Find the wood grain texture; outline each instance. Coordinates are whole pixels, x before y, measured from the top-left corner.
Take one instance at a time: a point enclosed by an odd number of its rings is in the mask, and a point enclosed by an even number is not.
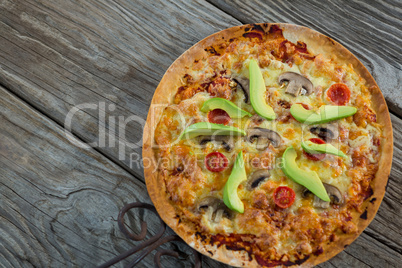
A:
[[[103,116],[108,119],[114,117],[117,123],[119,117],[145,119],[154,90],[166,69],[179,55],[199,40],[219,30],[243,23],[265,21],[289,22],[307,26],[335,38],[357,55],[374,75],[394,113],[401,117],[401,64],[400,60],[401,14],[396,2],[328,2],[324,5],[320,1],[253,3],[249,1],[239,2],[213,1],[213,5],[202,1],[94,1],[32,1],[2,0],[0,4],[0,83],[30,105],[25,104],[1,88],[0,112],[1,116],[0,172],[0,266],[12,267],[27,266],[67,266],[71,267],[94,266],[128,249],[132,244],[121,235],[114,220],[118,210],[123,204],[137,200],[150,202],[142,181],[142,169],[137,160],[142,148],[128,143],[141,143],[142,125],[131,121],[124,130],[107,120],[104,125],[98,121]],[[376,218],[360,237],[342,253],[319,267],[396,267],[401,261],[401,227],[402,165],[402,121],[393,115],[395,142],[395,155],[388,190]],[[95,150],[78,148],[67,140],[62,129],[66,116],[72,107],[85,103],[98,105],[96,109],[82,108],[73,117],[72,132],[84,142],[99,142],[104,132],[105,146],[96,146]],[[168,267],[190,267],[190,262],[178,263],[166,257]],[[223,267],[218,263],[204,257],[204,267]],[[153,267],[152,258],[148,257],[141,267]],[[133,215],[130,221],[137,230],[136,219]],[[151,225],[151,233],[157,226]]]
[[[5,0],[0,3],[0,83],[60,124],[64,126],[66,115],[74,107],[83,103],[97,105],[98,109],[80,108],[73,117],[71,131],[87,143],[97,142],[95,147],[140,179],[143,177],[143,171],[137,160],[141,157],[142,129],[154,91],[167,68],[179,55],[202,38],[239,22],[205,2],[151,1],[48,1],[19,1]],[[130,121],[126,124],[118,124],[120,118]],[[103,111],[106,119],[103,124],[100,120]],[[109,122],[110,117],[115,117],[115,124]],[[111,104],[115,109],[111,111]]]
[[[243,23],[270,22],[280,22],[296,24],[308,27],[328,36],[339,42],[352,52],[368,69],[375,79],[382,91],[392,112],[402,118],[402,59],[400,55],[402,55],[402,16],[401,1],[397,0],[393,1],[360,1],[356,0],[328,1],[313,0],[305,1],[301,0],[293,1],[280,0],[276,1],[262,1],[252,0],[248,1],[234,0],[207,0],[212,4],[231,15]]]
[[[0,267],[93,267],[131,248],[134,244],[127,240],[118,229],[116,220],[118,212],[124,204],[135,201],[150,202],[144,184],[92,149],[85,150],[72,145],[65,136],[64,130],[51,121],[35,111],[0,87],[0,141]],[[146,220],[152,235],[159,228],[155,217],[146,212],[131,213],[127,221],[132,230],[138,233],[140,220]],[[170,267],[191,267],[191,261],[179,262],[172,258],[166,258],[165,262]],[[142,263],[142,267],[153,267],[153,256],[149,255]],[[215,263],[207,259],[206,267],[218,267]]]

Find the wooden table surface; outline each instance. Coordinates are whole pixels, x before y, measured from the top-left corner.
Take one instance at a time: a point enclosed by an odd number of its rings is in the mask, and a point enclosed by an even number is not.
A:
[[[356,241],[335,257],[318,267],[401,267],[402,259],[401,205],[402,187],[402,63],[402,0],[356,1],[325,1],[315,0],[293,1],[232,1],[214,0],[210,1],[84,0],[0,0],[0,262],[0,267],[92,267],[100,264],[132,247],[134,243],[126,239],[118,229],[116,220],[119,209],[125,204],[136,201],[149,202],[140,161],[142,129],[153,93],[165,71],[177,57],[195,43],[213,33],[232,26],[257,22],[285,22],[307,26],[333,38],[345,46],[357,56],[371,72],[381,88],[389,106],[394,130],[394,151],[393,166],[386,195],[375,219]],[[130,214],[128,223],[138,232],[140,219],[147,219],[152,235],[157,228],[156,220],[144,212]],[[182,260],[166,257],[163,261],[167,267],[192,267],[192,260]],[[203,267],[227,267],[204,256]],[[141,263],[138,267],[154,267],[152,254]]]

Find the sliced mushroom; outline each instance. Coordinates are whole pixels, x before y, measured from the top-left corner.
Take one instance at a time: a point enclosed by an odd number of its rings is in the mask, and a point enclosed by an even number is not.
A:
[[[305,77],[300,74],[292,72],[284,72],[286,73],[282,73],[279,77],[279,84],[281,84],[286,81],[288,81],[288,84],[285,92],[292,95],[296,97],[300,94],[305,95],[310,95],[313,91],[314,88],[312,83],[309,79]]]
[[[232,137],[228,135],[202,135],[197,138],[199,143],[201,146],[205,146],[208,142],[216,142],[221,143],[221,144],[226,151],[229,152],[234,148],[234,142]]]
[[[231,219],[233,215],[232,211],[224,204],[223,200],[220,199],[216,197],[210,196],[208,196],[201,200],[198,205],[198,208],[197,208],[199,212],[204,211],[205,211],[208,216],[208,219],[216,223],[219,222],[224,217]]]
[[[313,206],[319,208],[327,208],[331,205],[333,204],[337,205],[341,205],[345,202],[344,201],[342,194],[339,189],[335,186],[325,183],[323,183],[324,186],[331,200],[331,202],[327,202],[322,200],[318,197],[315,194],[314,197]],[[302,194],[303,197],[307,197],[308,194],[313,194],[306,188],[305,188]]]
[[[267,180],[270,176],[270,174],[268,170],[264,169],[260,169],[252,173],[249,177],[246,183],[246,188],[250,191],[258,187],[263,181]]]
[[[341,205],[344,203],[344,199],[341,192],[340,191],[337,187],[329,184],[324,184],[325,187],[329,196],[330,196],[331,202],[333,204],[337,205]]]
[[[315,126],[310,128],[310,132],[316,135],[322,139],[327,142],[329,142],[334,139],[338,138],[339,134],[339,131],[337,126],[335,125],[329,124],[331,125],[327,125]]]
[[[249,79],[248,79],[244,77],[238,76],[237,75],[233,77],[233,79],[237,84],[237,89],[239,89],[240,88],[243,92],[245,96],[245,103],[249,103],[250,90],[249,89]]]
[[[256,149],[260,150],[264,150],[268,147],[270,143],[275,147],[278,147],[281,143],[281,139],[280,135],[276,132],[272,130],[263,128],[256,127],[254,128],[249,128],[247,131],[247,140],[252,143],[255,141],[257,141]]]

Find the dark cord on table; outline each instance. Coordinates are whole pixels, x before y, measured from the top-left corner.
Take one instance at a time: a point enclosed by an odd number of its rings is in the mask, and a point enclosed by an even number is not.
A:
[[[117,221],[121,232],[129,239],[136,241],[142,240],[146,237],[147,231],[147,223],[143,221],[141,224],[141,230],[139,234],[134,234],[127,229],[124,222],[124,216],[130,209],[139,208],[147,209],[154,213],[158,218],[161,226],[158,232],[140,244],[102,264],[97,268],[104,268],[109,267],[119,262],[140,251],[143,251],[136,258],[129,263],[126,267],[134,267],[139,263],[150,253],[162,245],[172,241],[183,241],[178,235],[170,235],[162,238],[162,237],[166,230],[166,225],[159,216],[154,206],[145,203],[135,202],[124,206],[119,213]],[[154,258],[154,263],[156,268],[162,268],[161,261],[161,256],[166,255],[178,258],[180,257],[180,252],[175,250],[159,249]],[[201,256],[195,249],[191,249],[194,256],[195,262],[194,268],[201,268]]]

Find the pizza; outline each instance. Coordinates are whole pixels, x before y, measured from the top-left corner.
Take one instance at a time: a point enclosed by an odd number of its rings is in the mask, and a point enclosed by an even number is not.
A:
[[[309,267],[330,259],[351,243],[373,219],[384,195],[392,161],[392,128],[386,103],[378,86],[365,67],[345,48],[330,38],[308,28],[286,24],[254,24],[238,26],[221,31],[197,43],[177,59],[166,72],[154,94],[144,131],[143,152],[144,170],[148,192],[160,216],[186,243],[205,255],[233,266],[249,267],[299,266]]]

